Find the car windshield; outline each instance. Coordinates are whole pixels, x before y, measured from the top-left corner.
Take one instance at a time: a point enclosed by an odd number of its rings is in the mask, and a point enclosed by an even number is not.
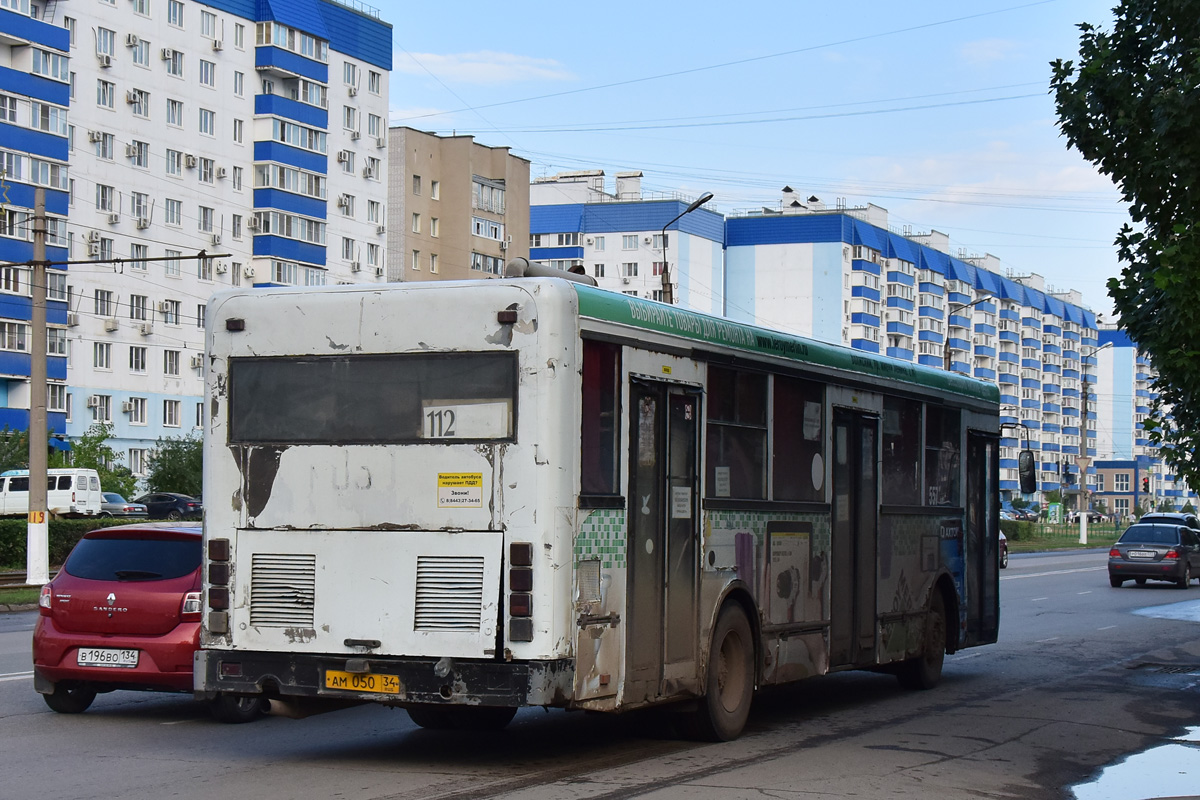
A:
[[[1173,525],[1149,524],[1140,524],[1129,527],[1119,539],[1119,543],[1126,543],[1174,545],[1179,544],[1179,534],[1178,527]]]
[[[129,581],[171,579],[181,577],[195,571],[200,566],[202,547],[200,539],[179,539],[107,538],[84,538],[77,544],[64,565],[64,570],[69,574],[83,579]]]

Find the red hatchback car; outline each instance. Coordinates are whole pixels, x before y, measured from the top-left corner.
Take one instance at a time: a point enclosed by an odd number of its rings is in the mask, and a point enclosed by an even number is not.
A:
[[[202,535],[199,523],[150,523],[97,529],[86,534],[72,550],[58,575],[40,591],[40,615],[33,635],[34,685],[50,708],[61,713],[80,713],[89,707],[97,694],[119,689],[191,693],[193,686],[193,654],[198,649],[201,614]],[[213,714],[223,722],[248,722],[264,714],[265,706],[258,698],[219,697],[212,705]]]

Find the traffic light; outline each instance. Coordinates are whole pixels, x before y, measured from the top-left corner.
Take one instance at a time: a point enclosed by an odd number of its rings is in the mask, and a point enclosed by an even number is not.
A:
[[[1148,477],[1143,477],[1142,482],[1142,492],[1147,494],[1150,492],[1149,479]]]

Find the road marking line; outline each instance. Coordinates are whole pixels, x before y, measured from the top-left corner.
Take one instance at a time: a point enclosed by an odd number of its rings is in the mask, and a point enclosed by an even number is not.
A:
[[[1036,602],[1046,600],[1050,598],[1046,597],[1040,597],[1038,598],[1033,598],[1032,597],[1031,602]]]
[[[977,652],[966,654],[953,656],[950,660],[955,661],[959,661],[982,656],[988,654],[983,652]]]
[[[1052,637],[1036,641],[1036,643],[1045,643],[1055,641],[1061,637]]]
[[[178,720],[176,721],[171,721],[160,723],[162,725],[173,725],[185,723],[192,720]]]
[[[1098,631],[1102,631],[1116,628],[1118,626],[1114,625],[1109,625],[1111,626],[1105,626],[1097,629]]]
[[[1085,595],[1090,594],[1093,592],[1090,590],[1086,591],[1076,593],[1079,595]]]
[[[1007,575],[1000,578],[1000,581],[1032,578],[1084,572],[1107,571],[1107,566],[1082,568],[1051,571],[1017,575]]]
[[[0,676],[0,682],[7,682],[27,679],[33,676],[34,672],[30,671],[29,672],[5,674]]]

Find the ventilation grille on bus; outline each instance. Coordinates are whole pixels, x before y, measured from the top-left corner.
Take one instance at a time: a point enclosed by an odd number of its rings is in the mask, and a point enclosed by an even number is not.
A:
[[[475,556],[418,556],[417,563],[414,629],[418,630],[475,631],[480,630],[483,598],[484,558]]]
[[[252,559],[250,622],[251,626],[314,628],[314,611],[316,556],[308,554],[253,554]]]

